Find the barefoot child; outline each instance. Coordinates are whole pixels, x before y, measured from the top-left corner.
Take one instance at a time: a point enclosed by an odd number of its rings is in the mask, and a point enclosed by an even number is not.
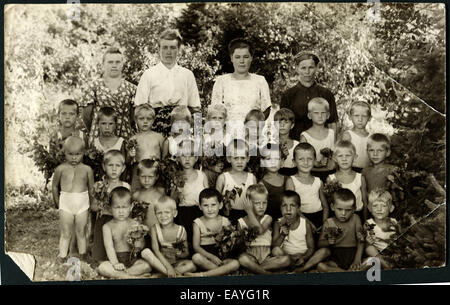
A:
[[[294,158],[294,149],[299,142],[290,138],[289,135],[291,131],[295,124],[295,114],[290,109],[282,108],[274,114],[274,121],[278,121],[279,125],[279,144],[283,151],[286,157],[283,161],[280,173],[287,176],[291,176],[298,172],[293,160]]]
[[[130,140],[136,140],[137,144],[137,147],[132,149],[128,152],[129,160],[135,159],[136,162],[146,159],[161,159],[162,150],[164,141],[164,137],[160,134],[151,130],[151,128],[155,119],[155,113],[151,106],[147,104],[143,104],[136,106],[135,113],[135,119],[138,131],[135,135],[130,138]],[[137,164],[133,168],[131,186],[131,190],[133,191],[139,188],[139,179],[137,175]]]
[[[132,247],[127,241],[127,231],[134,226],[140,225],[137,221],[130,218],[130,214],[132,209],[131,198],[131,194],[129,189],[125,187],[120,186],[113,189],[110,194],[111,208],[113,219],[104,224],[102,229],[103,233],[103,238],[108,260],[101,263],[98,268],[99,274],[109,278],[119,278],[121,279],[140,276],[151,271],[149,264],[145,260],[133,257],[132,252]],[[143,238],[135,242],[135,245],[142,249],[144,245]]]
[[[359,217],[354,212],[356,205],[356,200],[355,196],[351,190],[342,188],[334,192],[331,207],[335,214],[335,216],[328,219],[324,224],[318,243],[319,248],[300,271],[304,271],[309,269],[316,265],[319,272],[336,272],[350,270],[358,270],[361,265],[361,260],[364,247],[364,242],[358,239],[358,234],[361,230],[361,223]],[[328,261],[323,261],[328,258],[329,257]]]
[[[302,216],[300,211],[301,205],[300,195],[293,191],[287,190],[283,193],[282,198],[281,211],[283,216],[275,223],[274,228],[272,245],[273,247],[272,254],[277,257],[281,257],[288,255],[289,261],[289,265],[295,268],[303,265],[311,256],[314,252],[314,247],[313,232],[308,220]]]
[[[346,140],[351,142],[355,146],[356,152],[356,156],[353,162],[353,166],[355,171],[359,173],[366,167],[369,165],[369,160],[367,152],[367,143],[369,136],[369,134],[366,129],[367,124],[371,118],[371,109],[370,105],[366,102],[362,101],[356,101],[351,104],[350,109],[349,115],[351,120],[353,124],[353,128],[344,132],[342,136],[341,140]]]
[[[229,274],[239,269],[239,262],[234,259],[223,259],[218,258],[219,252],[215,239],[216,234],[223,230],[223,228],[230,225],[229,219],[219,215],[219,211],[222,207],[222,195],[215,189],[209,188],[202,191],[199,196],[200,208],[203,213],[202,217],[195,219],[193,227],[193,246],[195,253],[192,258],[193,263],[199,268],[207,271],[198,273],[186,273],[187,276],[216,276]]]
[[[169,277],[174,277],[178,275],[182,275],[187,272],[195,272],[196,268],[192,261],[187,259],[189,255],[187,236],[185,228],[174,223],[174,219],[177,214],[176,203],[173,199],[167,196],[161,196],[156,202],[154,206],[155,212],[158,222],[151,227],[151,232],[152,250],[148,249],[144,249],[141,253],[142,257],[155,269]]]
[[[340,182],[342,187],[349,189],[355,194],[356,200],[356,208],[355,212],[364,222],[367,217],[367,199],[365,178],[359,173],[355,172],[352,168],[353,161],[356,156],[355,146],[349,141],[342,140],[337,143],[333,157],[334,160],[337,165],[337,169],[336,173],[329,175],[326,182],[330,182],[334,180]]]
[[[69,136],[66,140],[63,147],[65,155],[66,161],[55,169],[52,184],[52,188],[53,198],[56,205],[59,209],[61,235],[60,235],[58,259],[63,262],[67,258],[72,232],[75,232],[79,253],[82,259],[86,259],[86,229],[88,218],[88,212],[90,205],[90,200],[91,190],[94,183],[93,170],[88,166],[83,164],[82,161],[85,145],[81,138],[74,136]]]
[[[239,256],[239,263],[244,267],[257,274],[271,274],[270,270],[275,270],[287,267],[290,263],[288,256],[271,257],[272,229],[271,231],[272,217],[264,213],[267,207],[268,192],[266,188],[260,184],[250,185],[247,191],[247,197],[244,201],[244,208],[247,213],[247,216],[238,220],[238,227],[242,229],[250,227],[256,228],[258,235],[248,246],[246,252]]]
[[[286,182],[286,190],[292,190],[298,193],[301,199],[301,213],[314,225],[313,230],[315,231],[319,229],[328,217],[329,211],[328,205],[323,190],[323,182],[317,177],[312,176],[311,172],[313,168],[316,156],[314,147],[308,143],[299,143],[294,150],[294,162],[298,169],[297,174],[288,178]]]
[[[123,186],[129,189],[130,188],[129,184],[120,180],[121,175],[125,169],[125,160],[122,153],[117,150],[111,150],[104,154],[103,159],[102,167],[105,172],[105,178],[104,182],[107,186],[107,190],[108,196],[115,187]],[[98,201],[94,197],[91,207],[92,211],[97,212],[97,218],[94,227],[94,239],[92,249],[92,258],[98,262],[107,260],[103,239],[103,233],[102,228],[104,224],[113,218],[110,206],[101,207]]]
[[[373,228],[366,234],[366,245],[365,252],[370,257],[375,257],[379,258],[383,269],[392,269],[392,265],[386,257],[380,255],[380,252],[387,248],[392,240],[393,235],[401,233],[399,225],[395,219],[389,217],[389,214],[393,212],[394,208],[392,202],[392,198],[389,192],[381,190],[374,190],[369,195],[369,203],[368,207],[373,217],[367,220],[365,225],[366,227],[373,226]]]
[[[324,150],[327,150],[329,154],[334,151],[335,133],[333,129],[325,127],[326,122],[330,115],[329,108],[329,103],[323,98],[318,97],[311,99],[308,103],[308,118],[312,120],[312,127],[300,134],[300,142],[306,142],[311,144],[314,148],[316,152],[316,158],[313,170],[314,174],[324,182],[326,178],[334,168],[334,163],[330,156],[324,155]]]
[[[373,190],[386,187],[387,180],[387,176],[391,174],[395,168],[395,166],[386,163],[386,158],[389,157],[391,151],[389,138],[383,134],[375,133],[370,136],[368,142],[367,146],[367,150],[371,164],[371,165],[362,170],[362,174],[366,181],[367,185],[367,193],[369,193]]]
[[[163,187],[156,185],[159,178],[159,168],[158,161],[148,159],[144,159],[139,162],[137,168],[137,173],[141,187],[139,189],[132,193],[132,197],[133,201],[141,201],[149,204],[145,218],[144,223],[147,227],[151,228],[157,221],[154,211],[154,205],[159,198],[164,195],[165,191]]]
[[[241,194],[236,194],[236,199],[231,202],[231,208],[229,212],[229,218],[231,223],[235,224],[239,218],[246,216],[246,214],[243,208],[243,199],[246,195],[246,191],[249,186],[257,183],[256,178],[252,173],[245,171],[249,158],[249,149],[247,143],[240,139],[233,139],[227,147],[226,152],[227,156],[227,160],[231,165],[231,169],[227,172],[222,173],[217,179],[216,188],[222,195],[226,195],[226,191],[231,191],[234,189],[240,190]]]

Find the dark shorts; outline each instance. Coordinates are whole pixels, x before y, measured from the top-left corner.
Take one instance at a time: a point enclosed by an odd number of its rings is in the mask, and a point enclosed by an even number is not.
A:
[[[126,252],[117,252],[116,255],[119,262],[120,263],[121,263],[127,268],[131,267],[137,260],[137,257],[134,257],[130,251]]]
[[[316,230],[323,226],[323,210],[322,210],[314,213],[302,213],[304,217],[305,217],[314,225]]]
[[[341,268],[345,270],[348,270],[352,263],[353,263],[356,253],[357,248],[355,247],[330,247],[331,254],[330,256],[330,260],[334,262]]]
[[[209,245],[201,245],[202,248],[206,251],[218,257],[219,257],[219,249],[216,244],[213,244]]]

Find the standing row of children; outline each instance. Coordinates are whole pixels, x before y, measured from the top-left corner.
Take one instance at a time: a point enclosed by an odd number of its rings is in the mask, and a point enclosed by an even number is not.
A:
[[[226,156],[229,168],[219,161],[201,170],[195,167],[199,157],[192,155],[177,155],[178,144],[175,140],[182,132],[176,130],[167,138],[151,130],[156,113],[146,103],[135,108],[135,120],[138,132],[131,138],[138,144],[129,149],[126,144],[127,140],[115,135],[116,114],[112,108],[102,108],[98,117],[99,136],[90,144],[75,126],[79,107],[73,100],[63,100],[59,106],[60,128],[51,139],[51,148],[65,152],[65,162],[56,168],[53,179],[53,197],[60,210],[60,225],[61,233],[58,258],[63,262],[69,254],[70,240],[76,240],[81,259],[87,256],[87,234],[89,210],[94,212],[100,209],[92,195],[94,177],[92,169],[82,163],[85,146],[95,147],[104,153],[102,167],[108,186],[110,206],[102,209],[101,216],[96,218],[93,233],[92,257],[101,263],[98,270],[101,274],[111,277],[135,276],[149,272],[152,268],[169,276],[180,274],[195,275],[219,275],[231,273],[241,265],[256,273],[265,273],[291,266],[300,272],[318,265],[319,270],[343,270],[359,268],[365,243],[355,238],[363,219],[380,227],[375,242],[366,245],[366,254],[373,256],[383,249],[393,203],[388,193],[379,190],[385,186],[387,176],[393,168],[385,162],[390,152],[389,138],[381,134],[368,134],[365,127],[371,116],[370,105],[364,102],[353,102],[349,112],[354,128],[345,132],[335,145],[336,135],[324,125],[329,115],[328,101],[315,97],[308,104],[308,117],[312,120],[313,126],[301,134],[300,143],[289,138],[289,132],[294,125],[294,114],[289,109],[281,108],[272,118],[279,123],[280,153],[264,156],[269,165],[259,182],[255,176],[246,170],[250,157],[247,142],[239,140],[228,141],[225,136],[221,143],[234,147],[233,153]],[[239,258],[220,260],[213,236],[230,223],[240,226],[256,227],[259,235]],[[126,228],[137,221],[130,219],[131,201],[143,201],[150,204],[144,222],[151,230],[150,245],[141,252],[141,260],[131,261],[130,246],[125,241]],[[160,175],[158,160],[176,155],[182,167],[180,174],[185,180],[185,187],[166,190],[157,183]],[[226,126],[226,109],[219,104],[209,108],[206,120],[220,122],[221,127]],[[171,113],[172,126],[179,121],[193,123],[188,107],[178,106]],[[338,180],[344,188],[335,192],[330,206],[325,197],[323,182]],[[231,204],[229,219],[219,214],[223,208],[223,194],[240,188]],[[336,240],[326,234],[328,227],[338,227],[345,233]],[[246,121],[261,121],[264,115],[253,109],[247,116]],[[183,250],[173,248],[173,242],[184,242]],[[367,219],[367,208],[372,214],[374,219]],[[191,261],[187,260],[191,251],[195,251]],[[207,270],[202,273],[193,273],[196,269]],[[130,182],[121,180],[131,175]],[[313,237],[321,229],[320,237]],[[330,218],[329,206],[334,214]],[[315,252],[315,243],[320,249]],[[390,266],[383,261],[385,268]]]

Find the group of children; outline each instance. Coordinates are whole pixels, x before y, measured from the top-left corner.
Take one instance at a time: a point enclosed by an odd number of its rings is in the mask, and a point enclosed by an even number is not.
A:
[[[65,261],[70,253],[71,243],[76,243],[80,257],[87,260],[89,247],[90,256],[99,263],[98,272],[106,277],[119,278],[147,275],[152,269],[169,277],[180,276],[209,276],[230,274],[242,267],[253,273],[264,274],[285,270],[303,272],[315,268],[320,271],[360,270],[363,256],[379,256],[384,268],[394,267],[379,253],[388,246],[389,237],[398,232],[397,222],[388,216],[393,209],[392,198],[386,188],[387,177],[394,167],[385,162],[390,153],[390,141],[384,134],[368,134],[366,126],[371,116],[370,105],[365,102],[354,102],[348,112],[354,127],[338,137],[325,124],[329,114],[329,104],[324,98],[314,98],[308,104],[308,116],[312,121],[312,127],[302,133],[299,142],[288,137],[296,116],[290,109],[282,108],[272,116],[272,122],[278,122],[278,148],[260,156],[264,163],[264,174],[258,178],[247,169],[252,156],[247,133],[244,139],[231,138],[226,133],[217,142],[213,128],[201,135],[204,142],[215,142],[208,147],[220,147],[226,152],[225,159],[218,158],[204,166],[199,166],[199,157],[194,153],[196,142],[186,135],[188,151],[182,149],[179,141],[184,129],[172,128],[172,134],[165,136],[151,130],[156,112],[146,103],[135,108],[134,117],[137,132],[129,140],[118,137],[115,132],[117,113],[110,107],[101,108],[97,120],[99,135],[89,144],[86,136],[75,127],[79,108],[74,100],[63,100],[59,106],[60,129],[52,136],[50,148],[56,153],[63,152],[66,160],[56,168],[52,183],[53,198],[60,211],[60,224],[59,261]],[[221,258],[215,236],[231,224],[238,229],[251,228],[256,230],[257,236],[238,257]],[[94,147],[103,153],[102,172],[103,180],[107,187],[108,204],[104,206],[94,197],[94,174],[92,169],[82,162],[87,147]],[[131,246],[127,241],[127,230],[140,222],[131,218],[134,202],[146,202],[148,207],[142,223],[149,228],[149,236]],[[176,158],[181,167],[179,174],[184,180],[184,185],[166,189],[159,182],[161,176],[168,173],[161,172],[160,161],[168,157]],[[177,105],[171,113],[171,126],[193,125],[192,116],[187,107]],[[218,129],[226,127],[227,111],[222,105],[209,106],[206,121],[213,121]],[[331,196],[331,202],[327,202],[323,184],[337,182],[341,185]],[[265,117],[260,111],[252,110],[245,121],[264,121]],[[369,233],[361,229],[366,222],[372,228]],[[140,250],[137,256],[129,254],[136,247]]]

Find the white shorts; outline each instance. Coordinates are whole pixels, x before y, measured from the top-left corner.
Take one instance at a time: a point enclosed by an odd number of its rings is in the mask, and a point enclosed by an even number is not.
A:
[[[80,214],[84,212],[89,209],[89,195],[87,191],[80,193],[75,193],[61,192],[59,202],[59,209],[69,213],[75,216]]]

